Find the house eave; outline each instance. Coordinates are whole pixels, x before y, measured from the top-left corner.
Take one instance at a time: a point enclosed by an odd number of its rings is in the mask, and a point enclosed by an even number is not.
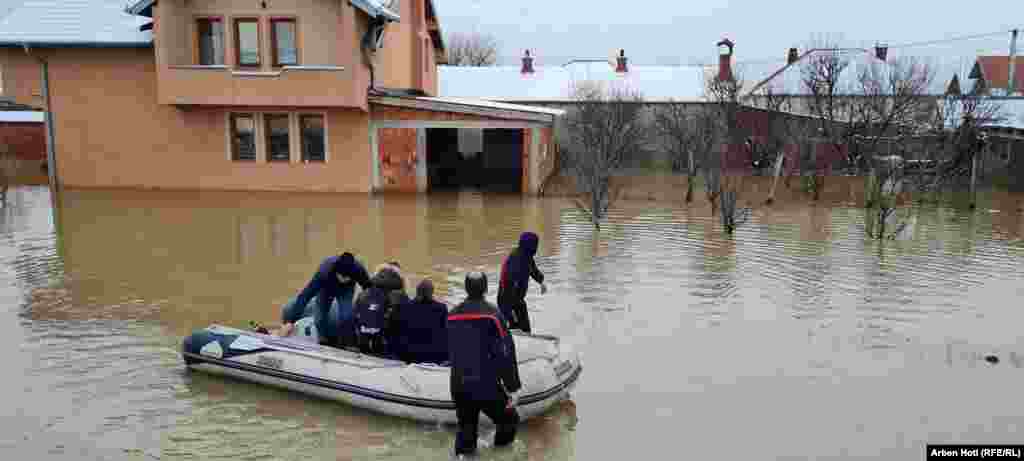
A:
[[[518,110],[481,106],[454,102],[440,101],[435,98],[431,99],[412,97],[371,96],[368,102],[379,105],[438,112],[447,112],[488,117],[499,119],[538,122],[549,124],[554,123],[556,115],[548,113],[526,110]]]

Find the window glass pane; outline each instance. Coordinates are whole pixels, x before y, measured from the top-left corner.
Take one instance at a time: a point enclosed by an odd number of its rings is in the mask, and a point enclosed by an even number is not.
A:
[[[233,143],[233,160],[239,160],[256,161],[254,117],[250,114],[232,114],[232,121]]]
[[[324,124],[323,117],[319,115],[306,115],[301,117],[302,157],[304,161],[312,161],[321,162],[325,160],[325,147]]]
[[[289,151],[289,119],[287,115],[276,115],[268,114],[264,116],[266,127],[267,138],[266,143],[268,161],[281,161],[286,162],[290,160]]]
[[[223,43],[223,26],[220,20],[213,19],[199,19],[197,23],[199,54],[199,65],[222,65],[224,52]]]
[[[273,23],[274,29],[275,48],[277,59],[276,65],[298,65],[298,53],[296,41],[296,25],[294,21],[288,20],[278,20]]]
[[[248,21],[240,21],[236,22],[236,33],[238,45],[238,57],[240,65],[260,65],[259,46],[258,23],[250,20]]]

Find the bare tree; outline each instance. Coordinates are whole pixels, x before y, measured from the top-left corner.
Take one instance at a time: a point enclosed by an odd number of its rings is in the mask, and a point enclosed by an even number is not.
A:
[[[475,33],[451,33],[445,40],[448,64],[454,66],[492,66],[496,64],[498,52],[498,43],[494,35]]]
[[[20,169],[20,162],[11,148],[6,144],[0,144],[0,204],[5,204],[7,195],[9,188],[14,182]]]
[[[793,97],[789,95],[777,84],[769,84],[762,88],[750,100],[765,110],[762,115],[765,125],[761,131],[765,134],[760,137],[752,137],[753,150],[766,154],[773,167],[773,179],[766,204],[773,204],[778,181],[781,175],[786,174],[788,186],[789,175],[783,169],[786,162],[798,164],[801,149],[814,134],[814,124],[807,118],[798,114],[798,108]],[[794,158],[787,158],[789,154],[795,154]]]
[[[930,129],[928,133],[933,141],[933,159],[938,161],[932,177],[927,180],[921,179],[918,183],[920,190],[938,193],[942,188],[955,183],[972,174],[973,167],[978,154],[986,148],[987,140],[983,130],[985,125],[997,123],[1005,118],[1003,103],[974,94],[963,95],[957,94],[949,94],[933,107]]]
[[[571,173],[580,192],[589,199],[587,204],[576,202],[579,207],[589,214],[594,225],[598,230],[614,198],[610,186],[611,175],[619,169],[626,157],[640,151],[647,140],[648,127],[642,119],[643,104],[641,94],[636,91],[620,87],[605,88],[598,84],[588,82],[575,86],[573,92],[574,105],[562,119],[562,129],[558,130],[560,134],[560,151],[564,158],[566,167]]]
[[[685,171],[688,177],[685,198],[686,203],[692,202],[694,184],[698,171],[698,166],[706,161],[716,149],[716,143],[719,138],[718,122],[715,109],[705,104],[689,106],[673,101],[657,106],[654,111],[654,128],[659,136],[666,141],[672,162],[672,168],[674,172]]]
[[[705,83],[705,97],[709,100],[717,118],[715,139],[719,152],[709,155],[705,166],[706,190],[713,211],[720,206],[721,218],[724,230],[730,234],[749,217],[750,209],[745,209],[737,212],[736,207],[739,189],[741,185],[742,175],[727,175],[722,161],[732,147],[744,145],[751,128],[745,124],[742,116],[743,106],[739,103],[740,92],[743,87],[742,76],[735,75],[728,79],[720,79],[716,76],[709,77]],[[721,204],[717,203],[720,196],[723,200]]]
[[[835,151],[840,151],[849,144],[859,128],[852,105],[852,93],[849,84],[849,69],[851,62],[848,52],[837,47],[834,41],[824,40],[812,47],[819,50],[807,56],[801,63],[801,85],[808,95],[806,102],[807,113],[818,120],[817,133],[819,138]],[[814,164],[813,174],[806,175],[814,200],[818,200],[824,185],[826,170],[822,165],[823,161],[817,158],[818,149],[812,145],[809,161]]]

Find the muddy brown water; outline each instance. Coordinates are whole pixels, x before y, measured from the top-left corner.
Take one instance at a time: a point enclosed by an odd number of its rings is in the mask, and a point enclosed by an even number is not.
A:
[[[54,207],[45,187],[17,187],[0,213],[0,393],[0,459],[382,459],[399,460],[448,459],[454,429],[405,421],[291,393],[186,371],[178,353],[182,336],[213,323],[242,326],[250,320],[277,322],[280,305],[302,288],[323,255],[351,249],[371,265],[396,258],[407,272],[409,286],[431,276],[445,301],[458,301],[463,272],[480,266],[492,277],[492,297],[498,265],[521,231],[534,230],[542,236],[538,264],[549,280],[549,292],[542,296],[533,285],[529,297],[537,331],[563,336],[582,352],[585,370],[572,398],[522,427],[513,448],[481,451],[483,460],[674,459],[686,454],[698,459],[922,459],[924,442],[1019,442],[1024,429],[1024,302],[1024,217],[1014,209],[1020,197],[999,193],[986,194],[973,212],[954,203],[918,206],[911,239],[880,244],[863,238],[863,210],[840,202],[815,205],[795,200],[757,209],[732,238],[723,235],[707,207],[623,201],[598,234],[564,198],[539,199],[459,193],[427,197],[65,190]]]

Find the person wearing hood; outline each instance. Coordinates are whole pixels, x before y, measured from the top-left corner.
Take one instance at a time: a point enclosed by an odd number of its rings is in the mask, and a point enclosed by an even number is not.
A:
[[[387,340],[390,335],[390,320],[394,309],[409,300],[404,291],[404,282],[399,267],[393,263],[378,265],[375,275],[371,278],[371,287],[361,293],[356,301],[354,310],[355,332],[358,348],[364,353],[380,355],[389,354]]]
[[[294,300],[285,306],[282,313],[283,335],[287,336],[295,322],[308,315],[307,308],[311,300],[316,300],[313,310],[314,323],[321,343],[338,347],[343,343],[346,327],[351,322],[352,312],[352,302],[357,284],[364,290],[369,289],[371,285],[368,273],[363,265],[357,261],[352,253],[346,252],[339,255],[325,258],[312,278]],[[338,309],[331,309],[336,301]]]
[[[415,298],[403,304],[393,313],[390,336],[391,350],[399,359],[409,363],[427,363],[442,364],[448,361],[446,326],[448,310],[446,305],[433,299],[434,286],[430,279],[425,279],[417,285]]]
[[[536,233],[530,232],[525,232],[521,234],[517,248],[506,258],[502,266],[498,290],[498,306],[510,323],[510,328],[519,329],[527,333],[531,332],[531,328],[527,306],[525,299],[530,278],[534,279],[540,286],[542,295],[547,290],[544,280],[544,276],[537,267],[534,258],[537,252],[539,239]]]
[[[465,277],[466,300],[452,310],[447,319],[447,333],[450,368],[450,392],[456,407],[458,431],[455,441],[455,455],[471,455],[476,451],[477,445],[479,414],[483,411],[497,427],[493,444],[497,447],[507,445],[514,441],[519,420],[514,396],[521,388],[515,345],[512,335],[508,333],[507,321],[497,307],[487,301],[484,296],[488,286],[486,275],[480,272],[471,272]]]

